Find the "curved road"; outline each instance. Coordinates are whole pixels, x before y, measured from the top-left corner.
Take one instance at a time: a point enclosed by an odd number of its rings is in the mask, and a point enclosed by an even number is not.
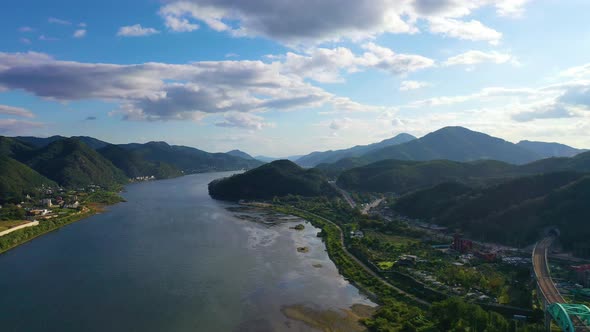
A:
[[[547,237],[538,242],[533,251],[533,266],[539,287],[548,305],[555,303],[565,303],[564,299],[556,287],[551,278],[547,258],[548,249],[549,249],[555,239],[554,237]]]

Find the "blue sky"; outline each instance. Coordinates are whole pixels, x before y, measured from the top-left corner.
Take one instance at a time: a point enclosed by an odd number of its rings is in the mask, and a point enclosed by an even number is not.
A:
[[[461,125],[515,142],[524,139],[561,142],[578,147],[590,147],[590,35],[587,17],[590,7],[589,1],[479,0],[322,0],[288,0],[86,1],[23,1],[2,4],[0,12],[0,135],[87,135],[115,143],[159,140],[196,147],[209,151],[226,151],[237,147],[252,154],[283,156],[376,142],[404,131],[419,136],[447,125]]]

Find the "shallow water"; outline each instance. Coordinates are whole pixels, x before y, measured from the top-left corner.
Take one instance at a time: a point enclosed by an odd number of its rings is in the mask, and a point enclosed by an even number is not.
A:
[[[207,193],[207,182],[232,173],[206,173],[169,180],[128,185],[124,196],[128,201],[109,208],[106,212],[72,224],[0,255],[0,323],[2,331],[288,331],[303,331],[311,328],[286,317],[281,312],[281,307],[300,304],[319,309],[345,309],[356,303],[373,305],[358,290],[342,278],[328,257],[321,239],[316,237],[318,231],[308,223],[303,231],[288,229],[301,221],[286,222],[271,226],[238,218],[239,213],[227,210],[232,204],[212,200]],[[296,247],[309,247],[309,253],[298,253]]]

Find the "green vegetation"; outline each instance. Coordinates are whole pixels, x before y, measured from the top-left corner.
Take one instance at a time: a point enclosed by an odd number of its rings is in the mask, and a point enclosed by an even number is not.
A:
[[[149,176],[153,176],[157,179],[163,179],[177,177],[182,175],[182,172],[174,166],[163,162],[151,162],[144,159],[136,152],[127,150],[115,145],[108,145],[97,150],[99,153],[110,161],[117,167],[123,171],[128,178],[133,178]]]
[[[76,139],[63,139],[52,143],[37,150],[31,151],[17,158],[45,176],[66,187],[83,187],[93,184],[107,187],[116,184],[125,183],[127,180],[122,171],[118,169],[109,161],[80,141]]]
[[[280,197],[292,194],[296,195],[309,196],[331,195],[333,191],[331,187],[323,175],[318,171],[314,169],[306,170],[287,160],[278,160],[241,174],[234,175],[230,177],[213,181],[209,185],[209,193],[213,198],[229,200],[250,199],[270,199],[276,196]]]
[[[95,203],[103,205],[113,205],[125,201],[117,192],[107,191],[98,191],[93,193],[92,193],[86,198],[86,202],[91,203]]]
[[[538,239],[544,227],[557,226],[561,231],[560,239],[565,248],[575,250],[580,245],[582,249],[590,234],[585,222],[590,216],[590,207],[587,203],[590,198],[590,177],[578,173],[562,172],[519,178],[497,185],[481,188],[469,188],[453,184],[446,184],[413,193],[400,198],[392,207],[399,213],[415,218],[425,219],[436,223],[463,230],[475,238],[520,246],[524,246],[534,242]],[[590,253],[578,252],[585,255]]]
[[[127,150],[135,152],[144,159],[149,161],[166,163],[175,167],[181,170],[185,173],[191,173],[211,171],[222,171],[242,169],[250,169],[264,164],[257,160],[251,159],[247,159],[223,153],[210,153],[194,148],[183,146],[171,146],[164,142],[150,142],[145,144],[124,144],[119,146]]]
[[[24,220],[25,218],[25,211],[21,208],[20,208],[13,204],[4,204],[0,210],[0,221],[20,220]]]
[[[55,186],[55,182],[48,179],[27,166],[11,158],[0,155],[0,203],[7,202],[20,202],[29,193],[33,192],[37,188]]]

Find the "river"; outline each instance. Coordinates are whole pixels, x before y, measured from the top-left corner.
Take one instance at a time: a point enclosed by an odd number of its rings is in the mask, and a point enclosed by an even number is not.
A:
[[[72,224],[0,255],[0,330],[5,331],[231,331],[308,331],[311,326],[285,316],[283,308],[299,304],[317,310],[335,310],[348,309],[354,304],[374,305],[342,277],[328,257],[324,245],[316,235],[319,230],[306,223],[304,231],[290,229],[297,221],[271,226],[238,218],[238,214],[227,209],[235,204],[212,200],[207,193],[207,184],[212,180],[232,173],[205,173],[167,180],[128,185],[123,195],[127,201],[108,208],[106,212]],[[295,249],[302,246],[308,247],[310,252],[300,253]]]

